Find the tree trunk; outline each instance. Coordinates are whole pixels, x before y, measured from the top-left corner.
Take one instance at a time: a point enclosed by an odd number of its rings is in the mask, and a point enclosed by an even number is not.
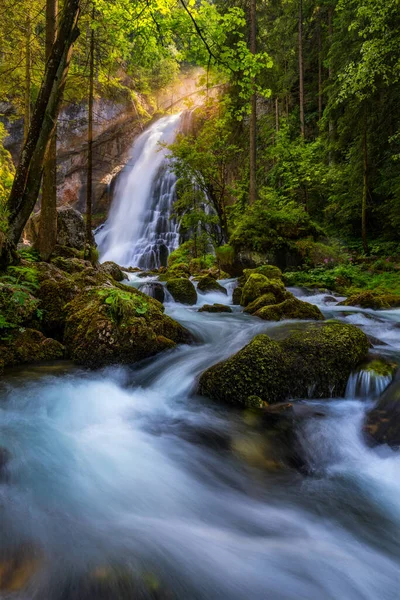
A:
[[[24,110],[24,142],[26,141],[28,134],[30,122],[31,112],[31,102],[30,98],[31,86],[31,27],[30,16],[28,12],[26,23],[26,29],[25,62],[25,87]]]
[[[79,34],[77,24],[80,8],[80,0],[66,0],[57,38],[47,62],[44,76],[31,120],[28,136],[21,153],[12,188],[7,204],[9,216],[8,220],[7,245],[18,243],[26,223],[34,207],[38,196],[43,168],[44,158],[57,120],[69,66],[73,44]]]
[[[279,132],[280,125],[279,122],[279,100],[277,96],[275,99],[275,124],[276,132]]]
[[[89,62],[90,66],[89,77],[88,119],[88,153],[87,176],[86,203],[86,245],[92,246],[92,206],[93,184],[93,114],[94,92],[94,30],[92,27],[90,37],[90,53]],[[92,25],[93,25],[95,14],[95,10],[93,6],[92,13]]]
[[[253,81],[253,93],[251,97],[250,133],[250,175],[249,198],[249,203],[253,205],[257,198],[257,184],[256,180],[257,162],[257,149],[256,145],[257,131],[257,100],[255,88],[255,81]],[[256,45],[256,0],[250,0],[250,50],[253,55],[255,55],[257,50]]]
[[[322,33],[321,20],[321,16],[319,16],[318,33],[318,119],[320,123],[322,116],[323,99],[322,96]]]
[[[363,180],[362,203],[362,208],[361,212],[362,222],[362,240],[364,253],[368,254],[367,224],[367,207],[368,185],[368,156],[367,133],[367,124],[365,119],[363,134],[362,144],[363,150]]]
[[[333,8],[330,7],[328,11],[328,28],[329,42],[330,46],[332,45],[333,35]],[[329,145],[332,145],[334,137],[334,123],[331,117],[328,124],[329,140]],[[333,70],[331,60],[329,60],[328,75],[330,84],[332,83],[333,77]],[[329,164],[333,164],[333,153],[331,149],[328,156]]]
[[[38,249],[42,260],[48,260],[54,250],[57,239],[57,198],[56,175],[57,137],[55,124],[53,133],[46,156],[43,173],[42,197],[39,230],[39,245]],[[46,61],[48,61],[57,35],[57,24],[58,0],[46,0]]]
[[[304,74],[303,51],[303,7],[302,0],[299,0],[299,18],[298,29],[299,33],[298,38],[298,49],[299,71],[299,97],[300,119],[300,129],[301,135],[304,139],[305,133],[305,128],[304,105]]]

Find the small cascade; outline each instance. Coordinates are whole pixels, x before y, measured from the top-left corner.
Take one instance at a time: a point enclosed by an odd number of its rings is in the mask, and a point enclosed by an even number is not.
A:
[[[363,369],[359,371],[351,374],[348,381],[345,394],[345,399],[353,399],[357,398],[364,399],[373,399],[379,397],[391,383],[393,378],[391,374],[382,375],[370,369]]]
[[[178,114],[159,119],[136,139],[132,152],[131,165],[125,169],[117,185],[109,216],[105,224],[96,234],[96,240],[100,252],[101,262],[113,261],[123,266],[136,266],[146,270],[166,266],[169,254],[179,246],[179,225],[175,219],[171,218],[172,209],[175,198],[176,176],[170,168],[166,159],[167,150],[160,144],[170,144],[181,127],[182,115]]]

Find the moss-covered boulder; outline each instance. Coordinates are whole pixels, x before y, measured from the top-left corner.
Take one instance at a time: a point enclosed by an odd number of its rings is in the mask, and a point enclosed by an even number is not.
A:
[[[229,306],[221,304],[216,303],[212,305],[207,304],[201,307],[198,312],[220,313],[232,313],[232,309]]]
[[[103,286],[90,288],[83,291],[66,306],[67,316],[64,340],[70,355],[75,362],[91,368],[95,368],[113,364],[131,364],[170,348],[174,347],[177,343],[187,343],[191,341],[191,335],[186,329],[169,317],[163,314],[164,308],[160,303],[137,290],[120,284],[119,286]]]
[[[309,324],[281,341],[275,341],[263,334],[256,336],[252,342],[229,359],[214,366],[203,373],[199,382],[199,392],[204,395],[223,402],[241,406],[254,406],[255,396],[268,404],[286,400],[290,398],[314,398],[335,397],[343,395],[350,373],[366,356],[370,345],[365,334],[355,326],[336,322],[321,324]]]
[[[227,295],[227,291],[226,288],[219,284],[217,280],[209,275],[204,277],[199,278],[197,288],[198,292],[203,293],[214,292],[218,292]]]
[[[264,307],[269,306],[276,304],[276,299],[273,293],[268,293],[263,295],[259,298],[250,303],[244,310],[245,313],[251,314],[255,313]]]
[[[257,310],[254,314],[261,319],[271,321],[279,321],[285,319],[316,320],[323,320],[324,317],[319,308],[316,306],[298,299],[293,296],[279,304],[271,305],[267,305]]]
[[[240,305],[241,303],[241,298],[243,289],[239,286],[240,287],[236,287],[233,291],[232,297],[232,301],[234,305]]]
[[[12,334],[6,339],[0,340],[0,371],[5,367],[40,361],[50,361],[59,359],[64,356],[64,346],[57,341],[46,337],[39,331],[32,329],[21,329]]]
[[[92,267],[91,263],[81,258],[73,257],[66,258],[59,256],[55,256],[50,262],[64,272],[72,274],[75,273],[80,273],[86,269]]]
[[[245,307],[259,298],[264,295],[270,293],[274,295],[277,303],[282,302],[290,295],[285,289],[283,283],[277,280],[271,280],[261,274],[256,273],[252,273],[248,278],[243,288],[241,299],[241,305]]]
[[[197,300],[197,293],[195,287],[191,281],[187,279],[183,278],[174,278],[168,280],[166,285],[167,289],[172,296],[175,301],[184,304],[188,305],[192,305],[196,304]]]
[[[395,308],[400,306],[400,295],[386,293],[388,294],[382,294],[370,291],[365,291],[352,295],[348,298],[340,303],[340,305],[347,306],[358,306],[362,308],[369,308],[375,310]]]
[[[251,274],[259,274],[263,275],[269,279],[273,279],[282,280],[282,271],[278,267],[271,265],[263,265],[252,269],[244,269],[242,278],[243,277],[246,281]]]
[[[104,272],[111,276],[115,281],[120,282],[128,278],[126,276],[119,265],[111,261],[106,261],[100,265],[100,269]]]

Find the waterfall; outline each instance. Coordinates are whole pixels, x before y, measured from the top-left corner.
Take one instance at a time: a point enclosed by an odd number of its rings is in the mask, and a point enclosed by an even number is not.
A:
[[[369,399],[379,397],[392,382],[393,376],[391,375],[382,375],[377,373],[372,370],[367,370],[363,369],[351,374],[348,381],[346,390],[345,397],[351,399],[356,398]]]
[[[134,266],[146,269],[157,268],[167,263],[168,254],[179,246],[179,226],[175,219],[170,219],[175,195],[176,177],[169,167],[165,157],[167,151],[159,143],[172,143],[181,123],[181,113],[159,119],[137,138],[133,145],[130,163],[124,170],[117,185],[109,216],[105,224],[96,234],[96,238],[102,262],[113,261],[123,266]]]

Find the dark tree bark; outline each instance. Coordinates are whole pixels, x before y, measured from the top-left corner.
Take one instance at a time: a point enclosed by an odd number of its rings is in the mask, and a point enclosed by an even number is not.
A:
[[[253,81],[253,93],[251,97],[250,133],[250,175],[249,198],[249,203],[252,204],[257,200],[257,183],[256,179],[257,165],[257,148],[256,144],[257,138],[257,98],[255,88],[255,81]],[[250,0],[250,52],[255,55],[257,50],[256,45],[256,32],[257,28],[256,17],[256,0]]]
[[[95,43],[94,30],[92,27],[90,37],[90,56],[89,60],[90,64],[89,81],[88,115],[88,154],[87,177],[86,204],[86,245],[91,246],[93,241],[92,226],[92,207],[93,185],[93,115],[94,93],[94,59]],[[92,12],[92,24],[94,21],[95,15],[95,11],[93,7]]]
[[[304,105],[304,73],[303,50],[303,5],[302,0],[299,0],[299,19],[298,28],[299,32],[298,37],[298,49],[299,71],[299,97],[300,119],[300,128],[301,136],[304,137],[305,135],[305,128]]]
[[[364,253],[368,255],[369,248],[368,248],[367,225],[367,207],[368,185],[368,154],[367,131],[367,120],[365,116],[363,132],[362,143],[363,167],[363,177],[362,200],[361,215],[362,225],[362,240]]]
[[[52,48],[51,54],[47,62],[44,76],[31,120],[28,136],[21,153],[12,188],[7,205],[9,215],[7,237],[1,249],[1,263],[6,264],[11,248],[17,244],[38,197],[45,155],[55,127],[59,111],[70,61],[73,44],[79,34],[77,26],[81,0],[66,0],[57,38]]]
[[[43,260],[48,260],[53,252],[56,245],[57,235],[57,196],[56,173],[57,141],[56,124],[54,130],[45,159],[43,174],[42,195],[39,231],[39,243],[38,248],[40,255]],[[57,24],[58,0],[46,0],[46,62],[50,57],[52,48],[56,38],[57,32]]]
[[[25,51],[25,83],[24,114],[24,141],[26,141],[28,134],[30,122],[31,112],[31,102],[30,98],[31,86],[31,27],[30,16],[28,13],[26,21],[26,28]]]
[[[320,122],[322,118],[323,104],[322,79],[323,81],[322,62],[322,35],[321,18],[320,14],[318,18],[319,19],[318,26],[318,119]]]

